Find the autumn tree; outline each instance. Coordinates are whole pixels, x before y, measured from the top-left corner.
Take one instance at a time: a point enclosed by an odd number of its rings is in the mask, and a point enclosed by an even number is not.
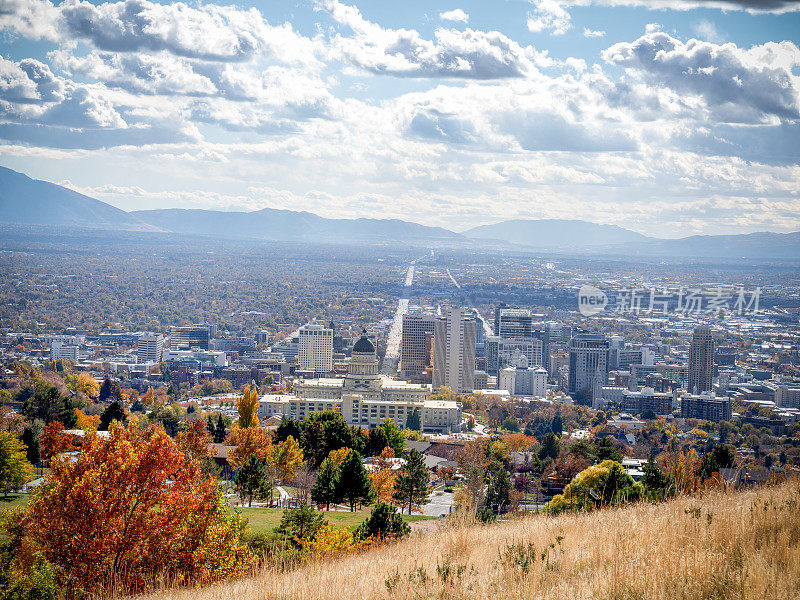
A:
[[[233,468],[237,468],[243,464],[245,460],[251,456],[255,456],[261,460],[268,461],[272,442],[270,434],[266,429],[260,428],[248,428],[246,429],[236,429],[229,437],[235,436],[236,447],[230,452],[227,459]]]
[[[175,439],[178,446],[186,455],[193,459],[202,461],[210,456],[209,444],[211,443],[212,437],[208,432],[202,419],[195,419],[186,430],[179,432]]]
[[[407,505],[409,516],[414,505],[421,505],[427,502],[429,494],[429,473],[421,453],[413,449],[404,454],[406,462],[399,471],[394,483],[394,489],[393,498],[403,506]]]
[[[350,450],[341,465],[339,475],[337,489],[337,495],[341,498],[349,502],[351,512],[355,512],[355,505],[358,503],[367,503],[371,502],[374,496],[369,477],[363,464],[363,460],[360,454],[354,450]]]
[[[63,424],[57,421],[52,421],[43,428],[39,438],[40,450],[43,457],[49,458],[65,452],[75,451],[71,435],[64,433],[65,428]]]
[[[373,463],[375,468],[369,473],[369,477],[378,502],[391,502],[394,490],[394,484],[397,474],[393,467],[394,450],[388,446],[383,451],[380,456],[375,459]]]
[[[240,429],[257,428],[259,423],[258,418],[258,391],[254,385],[251,392],[251,386],[246,385],[242,396],[237,401],[237,408],[239,415],[238,426]]]
[[[14,488],[19,487],[26,483],[32,474],[32,465],[28,462],[26,454],[26,447],[20,440],[15,433],[7,431],[0,431],[0,484],[5,492],[9,487]]]
[[[283,441],[273,446],[270,452],[270,460],[282,482],[286,482],[294,477],[303,463],[303,453],[298,443],[294,437],[290,435]]]
[[[216,483],[201,474],[198,461],[187,459],[175,442],[160,428],[152,427],[142,431],[134,421],[126,428],[116,422],[111,424],[108,438],[93,434],[86,437],[76,460],[59,459],[53,462],[51,473],[24,511],[27,552],[40,553],[57,568],[69,595],[80,597],[99,594],[116,588],[125,593],[139,593],[153,587],[160,581],[203,584],[239,576],[251,565],[252,555],[240,544],[238,516],[230,513]]]
[[[76,427],[88,433],[91,432],[97,431],[100,425],[100,415],[95,414],[93,415],[88,415],[79,409],[76,409],[77,420]]]

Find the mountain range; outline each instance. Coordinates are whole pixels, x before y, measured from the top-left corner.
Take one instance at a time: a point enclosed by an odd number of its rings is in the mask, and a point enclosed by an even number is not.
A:
[[[164,209],[127,212],[85,195],[52,183],[33,179],[10,169],[0,167],[0,223],[166,233],[197,236],[278,241],[435,245],[461,247],[473,246],[630,256],[664,256],[668,257],[800,260],[800,232],[784,234],[767,232],[737,235],[693,236],[680,239],[662,239],[651,237],[614,225],[604,225],[578,220],[511,220],[475,227],[461,233],[395,219],[328,219],[309,212],[267,208],[250,212],[231,212],[197,209]]]

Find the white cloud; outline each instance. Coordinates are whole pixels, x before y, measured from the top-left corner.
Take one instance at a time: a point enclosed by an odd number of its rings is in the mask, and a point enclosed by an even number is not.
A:
[[[571,27],[571,16],[564,8],[562,4],[559,0],[531,0],[534,6],[533,13],[527,18],[527,26],[530,31],[536,33],[549,30],[552,35],[564,35]]]
[[[726,41],[726,36],[719,31],[713,22],[707,20],[703,20],[692,24],[692,28],[696,34],[706,41],[717,43],[721,43]]]
[[[634,41],[615,44],[603,52],[603,58],[609,63],[625,67],[635,76],[644,78],[651,86],[665,85],[679,92],[701,97],[721,120],[735,122],[761,122],[771,119],[792,120],[800,118],[800,79],[791,72],[800,62],[800,49],[790,42],[768,43],[745,50],[731,43],[722,45],[692,39],[685,43],[661,31],[646,34]]]
[[[592,30],[588,28],[584,27],[583,33],[584,37],[591,38],[598,38],[606,36],[606,32],[602,30]]]
[[[316,6],[329,13],[334,20],[352,30],[353,36],[334,35],[330,43],[330,57],[351,64],[366,72],[406,77],[452,77],[472,79],[492,79],[525,76],[535,69],[534,63],[542,57],[531,46],[523,47],[498,31],[485,32],[469,29],[462,31],[451,29],[436,29],[435,40],[427,40],[414,30],[384,28],[365,19],[356,7],[343,4],[337,0],[319,0]]]
[[[468,23],[469,19],[469,14],[459,8],[457,8],[452,10],[439,13],[439,17],[441,20],[457,22]]]
[[[685,11],[701,8],[710,9],[717,9],[725,11],[746,11],[752,13],[773,13],[780,14],[800,10],[800,4],[795,0],[562,0],[562,4],[570,6],[586,6],[590,5],[611,6],[640,6],[655,10],[667,9]]]

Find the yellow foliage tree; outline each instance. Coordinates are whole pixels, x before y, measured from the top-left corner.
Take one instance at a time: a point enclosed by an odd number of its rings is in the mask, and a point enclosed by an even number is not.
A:
[[[239,415],[239,419],[238,424],[240,429],[254,428],[258,427],[258,392],[254,385],[252,392],[249,385],[246,385],[242,396],[237,401],[237,407]]]
[[[100,415],[87,415],[79,409],[76,409],[77,420],[76,427],[88,433],[97,431],[100,424]]]
[[[348,528],[344,527],[340,528],[334,528],[327,524],[320,527],[312,538],[306,538],[301,540],[301,549],[315,558],[325,558],[346,553],[352,550],[355,546],[353,535]]]
[[[345,458],[350,452],[349,448],[344,447],[330,452],[328,456],[337,468],[340,467]]]
[[[238,429],[231,432],[230,437],[235,437],[236,443],[236,447],[230,452],[227,461],[235,468],[241,466],[249,457],[254,455],[261,460],[268,460],[270,455],[270,451],[272,444],[272,439],[270,434],[266,429],[260,428],[250,428],[246,429]]]
[[[279,477],[284,483],[293,478],[302,464],[304,459],[302,450],[294,437],[290,435],[286,440],[273,446],[270,452],[270,460],[274,466]]]
[[[662,471],[674,481],[676,493],[693,493],[699,490],[702,484],[701,479],[698,474],[701,460],[695,449],[690,449],[688,453],[678,452],[669,453],[660,460]]]
[[[7,486],[16,487],[20,486],[27,482],[32,473],[32,466],[28,461],[26,457],[26,447],[19,439],[15,433],[8,431],[2,431],[0,434],[0,486],[4,488]]]

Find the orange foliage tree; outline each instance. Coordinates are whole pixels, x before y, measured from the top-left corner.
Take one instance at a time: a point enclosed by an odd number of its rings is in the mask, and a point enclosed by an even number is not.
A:
[[[99,428],[100,422],[100,414],[88,415],[79,409],[76,409],[77,420],[76,427],[86,432],[94,432]]]
[[[203,584],[238,576],[251,566],[253,557],[239,541],[239,516],[230,513],[216,484],[201,474],[198,461],[188,459],[161,427],[140,430],[134,418],[127,428],[116,422],[111,425],[107,439],[94,434],[87,436],[76,460],[55,460],[50,475],[24,510],[22,519],[26,532],[19,559],[23,564],[39,553],[56,566],[64,589],[73,597],[105,595],[115,591],[128,594],[146,591],[164,580],[180,584]]]
[[[176,442],[179,448],[188,456],[194,459],[201,460],[209,457],[211,453],[209,446],[213,439],[209,432],[203,419],[195,419],[186,430],[179,432],[176,437]]]
[[[229,454],[228,461],[234,469],[242,465],[249,457],[254,455],[261,460],[268,460],[270,455],[270,450],[272,443],[271,435],[268,430],[261,428],[248,428],[246,429],[238,428],[232,431],[230,437],[235,439],[236,446]]]
[[[65,427],[60,421],[52,421],[43,428],[40,434],[39,442],[42,456],[48,458],[66,452],[74,451],[75,447],[72,440],[72,436],[64,433]]]
[[[391,446],[386,446],[379,457],[378,456],[373,464],[378,468],[368,474],[373,488],[376,494],[376,502],[382,502],[391,503],[394,490],[394,483],[398,473],[392,469],[392,462],[390,459],[394,458],[394,452]]]

